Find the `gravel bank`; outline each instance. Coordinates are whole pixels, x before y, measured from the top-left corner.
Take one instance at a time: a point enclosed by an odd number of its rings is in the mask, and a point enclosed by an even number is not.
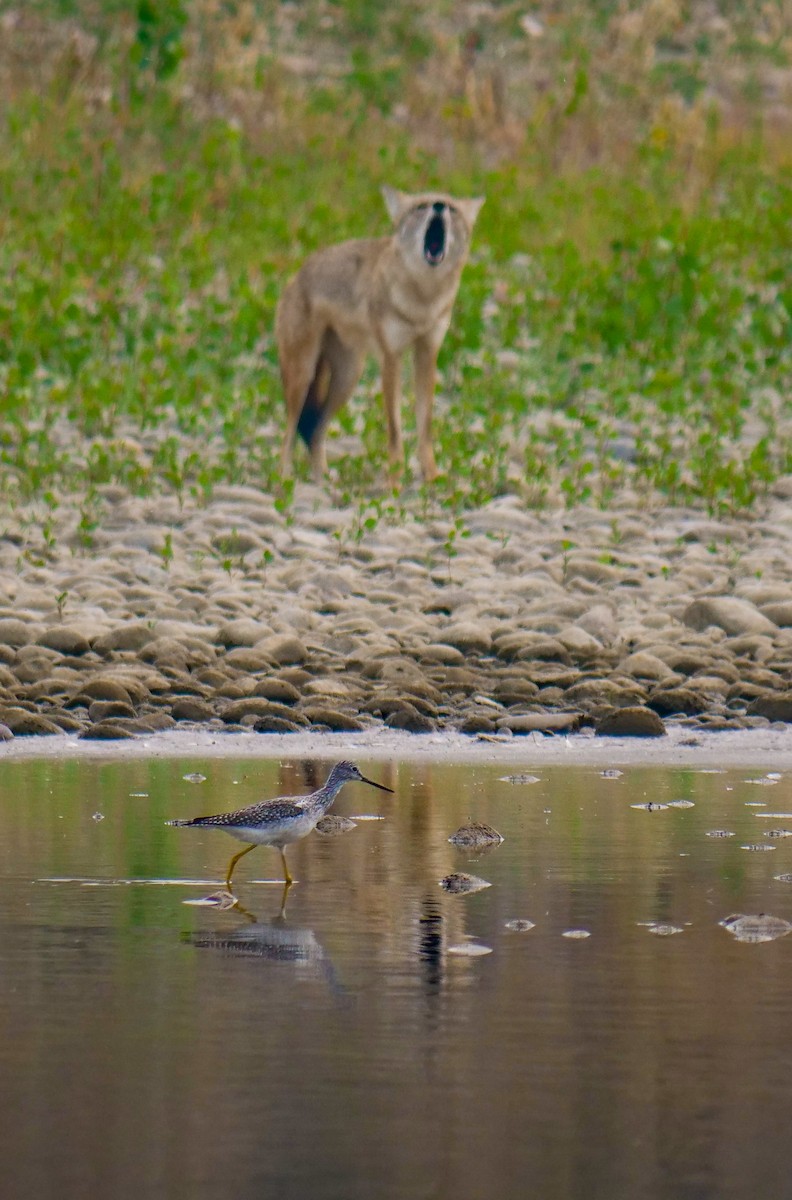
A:
[[[396,520],[376,519],[376,511],[333,507],[325,493],[303,484],[286,513],[253,488],[220,487],[209,504],[135,498],[118,486],[105,486],[89,537],[78,506],[63,501],[45,528],[27,513],[5,513],[0,540],[0,720],[8,740],[37,735],[118,742],[179,728],[278,734],[401,732],[456,735],[499,743],[532,735],[585,733],[662,738],[669,731],[785,730],[792,721],[792,584],[789,580],[792,480],[784,479],[758,514],[717,520],[688,509],[650,509],[629,496],[606,513],[592,508],[535,513],[514,496],[500,498],[467,515],[462,526],[406,507]]]

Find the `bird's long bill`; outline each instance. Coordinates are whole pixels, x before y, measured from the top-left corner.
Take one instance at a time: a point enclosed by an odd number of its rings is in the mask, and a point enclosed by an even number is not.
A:
[[[361,776],[359,780],[387,793],[394,794],[394,790],[386,786],[371,780],[365,777]]]

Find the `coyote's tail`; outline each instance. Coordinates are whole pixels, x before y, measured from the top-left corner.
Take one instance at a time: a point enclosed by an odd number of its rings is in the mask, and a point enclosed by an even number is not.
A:
[[[323,366],[321,358],[313,378],[307,390],[297,425],[297,432],[309,448],[321,419],[323,407],[323,399],[320,394],[320,377],[323,373]]]

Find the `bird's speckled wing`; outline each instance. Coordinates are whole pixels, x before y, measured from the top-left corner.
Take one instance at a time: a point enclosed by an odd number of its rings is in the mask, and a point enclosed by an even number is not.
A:
[[[281,822],[304,815],[304,809],[298,802],[301,798],[264,801],[235,811],[180,821],[176,821],[171,823],[186,826],[215,827],[247,827]]]

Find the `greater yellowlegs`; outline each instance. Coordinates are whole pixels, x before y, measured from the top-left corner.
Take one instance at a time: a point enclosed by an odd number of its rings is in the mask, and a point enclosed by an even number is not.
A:
[[[331,806],[342,786],[349,781],[360,781],[392,794],[392,789],[364,777],[356,766],[347,760],[334,765],[323,787],[307,795],[281,797],[256,803],[235,811],[186,820],[170,820],[167,825],[222,829],[239,840],[252,843],[232,857],[227,870],[225,884],[227,891],[231,892],[232,875],[238,860],[258,845],[272,845],[280,851],[284,874],[284,881],[287,887],[293,882],[285,856],[285,846],[304,837],[314,829],[318,821]]]

